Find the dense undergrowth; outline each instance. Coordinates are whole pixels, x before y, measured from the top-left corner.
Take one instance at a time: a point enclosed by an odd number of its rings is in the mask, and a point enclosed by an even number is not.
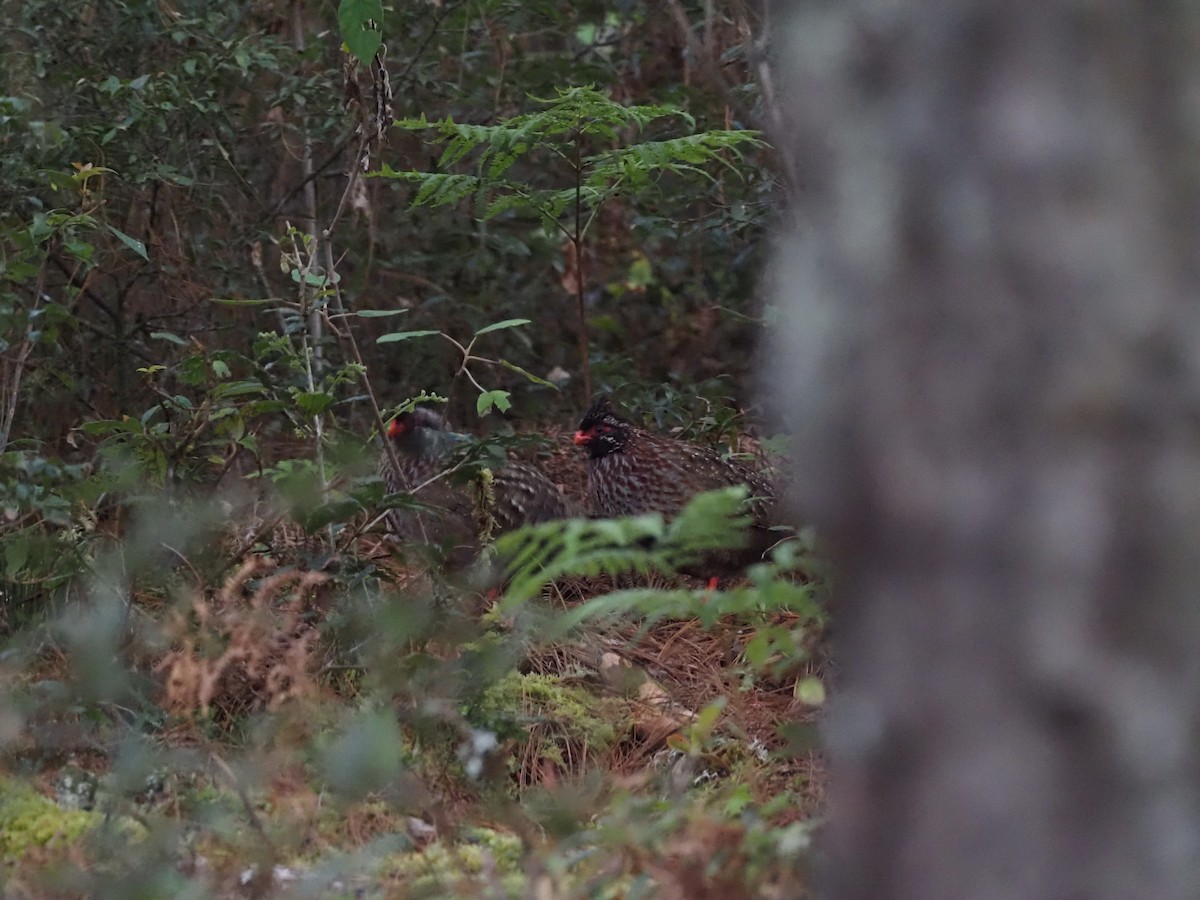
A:
[[[790,543],[777,548],[775,559],[721,592],[660,572],[703,521],[706,542],[728,539],[714,521],[736,523],[737,497],[704,496],[668,530],[653,520],[571,522],[506,536],[501,548],[535,545],[543,566],[513,570],[502,592],[483,592],[430,570],[376,530],[358,530],[367,514],[306,533],[291,512],[265,520],[248,507],[230,514],[231,500],[147,493],[126,506],[123,528],[100,524],[84,543],[76,525],[46,526],[46,540],[75,545],[80,568],[64,587],[41,599],[9,593],[0,725],[5,779],[0,804],[5,891],[10,896],[213,894],[356,896],[624,896],[795,895],[806,885],[808,839],[820,811],[820,769],[802,725],[820,706],[821,579],[813,561]]]

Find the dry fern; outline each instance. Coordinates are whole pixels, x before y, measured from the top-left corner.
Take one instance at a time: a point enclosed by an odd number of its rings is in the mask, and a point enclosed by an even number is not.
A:
[[[291,570],[276,572],[273,561],[252,556],[214,593],[195,593],[188,608],[179,609],[169,617],[166,628],[174,646],[155,666],[156,672],[165,672],[163,706],[173,713],[220,713],[224,718],[259,709],[275,709],[289,699],[314,695],[317,687],[313,677],[318,632],[306,616],[318,588],[329,578],[321,573]]]

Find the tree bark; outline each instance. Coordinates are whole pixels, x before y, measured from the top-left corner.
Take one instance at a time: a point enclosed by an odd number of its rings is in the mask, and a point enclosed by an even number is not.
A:
[[[1200,322],[1197,221],[1200,216],[1200,8],[1190,3],[1111,4],[1081,0],[950,0],[905,4],[850,0],[777,1],[772,8],[774,71],[786,129],[777,135],[798,191],[773,278],[782,318],[767,351],[765,377],[789,427],[798,433],[795,509],[825,534],[839,569],[833,619],[839,674],[825,732],[831,765],[828,894],[840,898],[1194,898],[1200,891]]]

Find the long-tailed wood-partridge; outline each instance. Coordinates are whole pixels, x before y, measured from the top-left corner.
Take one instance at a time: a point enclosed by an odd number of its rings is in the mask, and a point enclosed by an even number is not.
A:
[[[710,554],[689,570],[709,574],[733,572],[761,558],[779,536],[770,530],[774,523],[775,492],[769,479],[739,461],[722,455],[717,449],[694,444],[638,427],[613,411],[608,396],[600,396],[587,410],[574,436],[574,443],[588,450],[588,491],[595,515],[614,517],[659,512],[670,521],[697,493],[744,484],[750,492],[749,511],[753,517],[744,549]]]
[[[524,525],[580,515],[580,509],[534,465],[512,460],[474,476],[466,486],[455,483],[450,472],[452,450],[470,440],[470,436],[450,431],[444,418],[432,409],[421,407],[397,416],[389,426],[387,436],[395,451],[400,470],[395,472],[385,452],[380,467],[390,493],[409,490],[426,509],[418,511],[398,507],[389,511],[389,523],[393,532],[404,541],[431,545],[439,548],[450,565],[465,563],[476,553],[481,543]]]

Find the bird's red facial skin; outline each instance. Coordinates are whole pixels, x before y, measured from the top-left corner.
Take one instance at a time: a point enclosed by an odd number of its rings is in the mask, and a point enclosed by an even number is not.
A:
[[[592,438],[592,434],[579,430],[573,435],[573,443],[578,446],[584,446],[589,443]]]
[[[403,434],[407,429],[406,425],[401,423],[400,419],[398,418],[392,420],[388,427],[387,434],[389,438],[396,438]]]

